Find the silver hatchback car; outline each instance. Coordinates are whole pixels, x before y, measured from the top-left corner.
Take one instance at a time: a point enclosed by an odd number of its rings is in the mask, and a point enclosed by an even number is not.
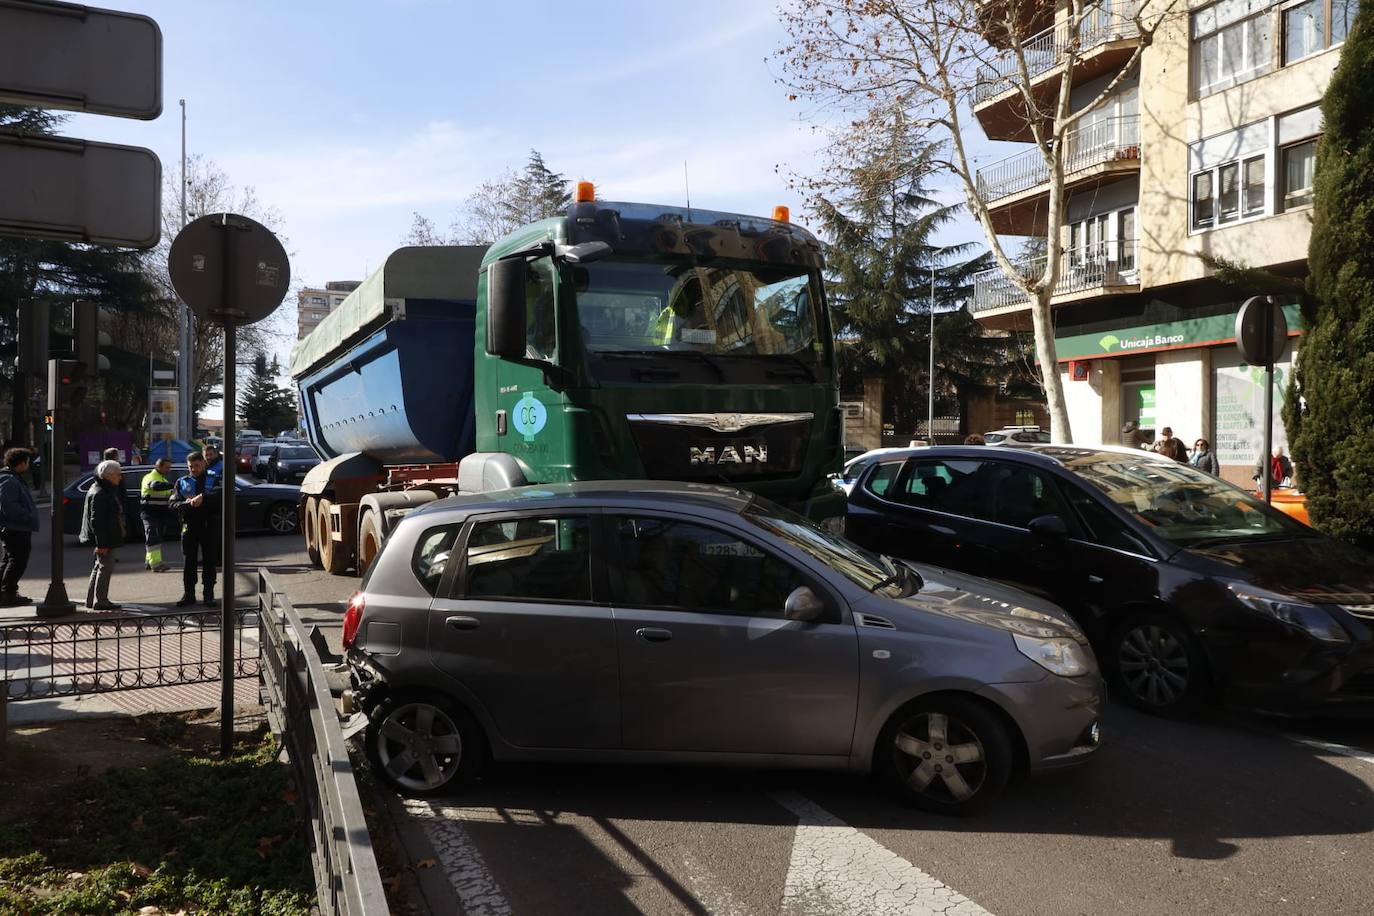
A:
[[[366,749],[376,773],[403,793],[435,795],[473,778],[485,760],[696,762],[877,772],[908,801],[929,810],[964,813],[987,806],[1015,774],[1081,762],[1098,747],[1102,686],[1095,660],[1083,634],[1059,608],[1003,585],[872,554],[763,499],[726,488],[678,483],[617,481],[529,487],[441,500],[405,517],[392,532],[345,616],[344,639],[353,680],[344,705],[367,712]]]

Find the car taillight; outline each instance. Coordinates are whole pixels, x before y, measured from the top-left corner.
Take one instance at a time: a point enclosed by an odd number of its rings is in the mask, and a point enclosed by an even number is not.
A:
[[[71,503],[71,499],[64,495],[62,501],[62,505],[65,506]]]
[[[350,601],[343,622],[343,628],[342,641],[344,648],[351,648],[355,640],[365,607],[365,596],[361,592],[354,595]]]

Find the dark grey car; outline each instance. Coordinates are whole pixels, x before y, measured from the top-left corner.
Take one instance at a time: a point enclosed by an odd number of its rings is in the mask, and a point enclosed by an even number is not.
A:
[[[595,760],[697,762],[877,771],[912,802],[935,811],[968,812],[991,802],[1015,773],[1079,762],[1097,747],[1101,684],[1094,657],[1079,629],[1057,607],[1005,586],[872,554],[763,499],[715,486],[620,481],[531,487],[445,499],[408,515],[392,532],[345,616],[344,637],[354,683],[344,703],[369,715],[366,746],[377,773],[403,792],[432,795],[473,777],[486,756],[498,760]]]

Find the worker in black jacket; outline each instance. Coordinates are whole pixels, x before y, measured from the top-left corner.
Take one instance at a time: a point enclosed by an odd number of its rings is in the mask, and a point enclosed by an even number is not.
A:
[[[198,559],[201,566],[204,603],[212,608],[215,604],[214,591],[217,566],[221,548],[221,525],[223,490],[218,477],[207,473],[207,464],[202,452],[194,451],[187,456],[188,475],[177,480],[169,504],[171,509],[180,513],[182,524],[183,579],[184,593],[176,606],[185,607],[195,603],[195,586]]]

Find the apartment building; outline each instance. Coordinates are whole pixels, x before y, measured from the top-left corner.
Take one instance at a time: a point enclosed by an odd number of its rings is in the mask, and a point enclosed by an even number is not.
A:
[[[360,285],[360,281],[328,281],[323,289],[311,288],[302,289],[298,294],[298,340],[302,339],[312,331],[328,313],[341,304],[349,293]]]
[[[1190,444],[1200,435],[1214,443],[1226,477],[1247,481],[1262,449],[1263,375],[1243,362],[1234,343],[1234,318],[1243,298],[1212,279],[1204,254],[1297,277],[1306,273],[1316,141],[1323,129],[1319,105],[1358,7],[1357,0],[1220,0],[1209,2],[1143,0],[1146,25],[1158,10],[1169,10],[1130,74],[1074,127],[1065,147],[1064,263],[1053,303],[1058,355],[1075,441],[1116,443],[1127,420],[1151,432],[1166,425]],[[1140,40],[1135,16],[1141,0],[1101,0],[1079,28],[1080,58],[1070,78],[1075,111],[1091,104],[1129,61]],[[1049,175],[1034,147],[1025,151],[980,169],[976,179],[999,232],[1012,236],[1045,232]],[[1030,136],[1014,84],[1015,62],[1006,53],[982,73],[974,95],[974,113],[990,140],[1027,141]],[[1036,93],[1058,92],[1063,47],[1070,37],[1067,3],[1047,0],[1030,13],[1025,57]],[[994,328],[1029,328],[1029,306],[998,270],[977,277],[972,307],[979,320]],[[1287,305],[1291,342],[1275,376],[1276,443],[1287,443],[1280,416],[1298,334],[1296,305]]]

